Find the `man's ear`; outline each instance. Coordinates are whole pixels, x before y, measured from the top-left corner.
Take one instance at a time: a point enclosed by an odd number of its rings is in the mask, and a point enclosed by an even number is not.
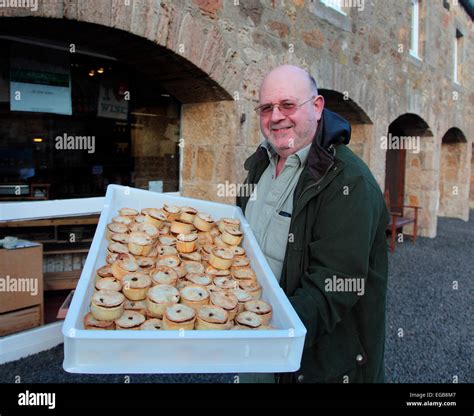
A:
[[[319,95],[314,99],[313,105],[317,115],[317,119],[318,121],[321,119],[323,110],[325,105],[325,101],[323,96]]]

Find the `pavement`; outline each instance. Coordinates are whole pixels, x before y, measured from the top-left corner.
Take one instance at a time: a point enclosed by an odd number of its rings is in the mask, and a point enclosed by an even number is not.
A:
[[[394,254],[389,254],[389,279],[387,300],[386,350],[385,354],[386,378],[387,383],[474,383],[473,349],[474,285],[473,273],[474,267],[474,211],[470,211],[470,222],[453,219],[440,218],[438,224],[438,235],[435,239],[421,238],[414,245],[408,237],[404,243],[399,243]],[[127,381],[133,383],[233,383],[235,374],[133,375],[102,375],[69,374],[62,369],[63,344],[52,349],[0,366],[0,383],[13,383],[18,375],[23,383],[123,383]]]

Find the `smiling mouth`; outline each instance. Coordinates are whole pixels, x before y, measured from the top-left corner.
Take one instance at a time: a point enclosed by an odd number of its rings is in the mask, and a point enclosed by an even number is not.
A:
[[[288,130],[292,128],[292,126],[287,126],[289,127],[272,128],[272,131],[275,132],[282,132]]]

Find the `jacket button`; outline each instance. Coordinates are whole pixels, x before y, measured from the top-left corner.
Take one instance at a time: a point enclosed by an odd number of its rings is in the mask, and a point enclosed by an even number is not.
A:
[[[362,363],[363,359],[363,356],[360,354],[359,353],[356,357],[356,361],[359,363]]]
[[[304,379],[304,375],[303,374],[299,374],[301,375],[298,375],[297,379],[298,383],[303,383]]]

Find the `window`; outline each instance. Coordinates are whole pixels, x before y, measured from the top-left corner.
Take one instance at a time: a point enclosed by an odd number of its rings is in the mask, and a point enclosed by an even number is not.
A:
[[[337,11],[342,14],[346,15],[346,14],[343,9],[343,0],[321,0],[323,4],[327,7],[329,7]]]
[[[454,42],[453,71],[453,79],[455,83],[460,84],[461,80],[462,66],[462,60],[463,38],[463,34],[457,29]]]
[[[420,11],[420,7],[419,0],[412,0],[411,21],[411,31],[410,50],[410,54],[415,57],[419,59],[419,32],[420,28],[419,25]]]

